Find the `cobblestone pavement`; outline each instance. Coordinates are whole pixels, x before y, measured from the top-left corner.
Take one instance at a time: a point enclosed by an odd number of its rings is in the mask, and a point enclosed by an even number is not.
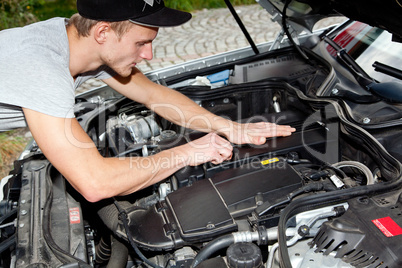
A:
[[[160,28],[157,38],[154,40],[153,45],[154,58],[150,61],[144,61],[137,66],[143,73],[153,70],[183,62],[244,47],[249,45],[247,41],[233,17],[227,8],[222,8],[218,9],[208,9],[192,12],[193,18],[188,22],[179,27],[167,28]],[[272,22],[270,14],[263,9],[259,4],[254,5],[240,6],[236,6],[235,9],[243,22],[250,35],[256,44],[274,40],[281,28],[278,23]],[[79,93],[94,87],[98,87],[104,84],[100,80],[91,79],[82,85],[76,92]],[[338,17],[322,20],[314,27],[318,29],[324,27],[343,21],[345,18]]]

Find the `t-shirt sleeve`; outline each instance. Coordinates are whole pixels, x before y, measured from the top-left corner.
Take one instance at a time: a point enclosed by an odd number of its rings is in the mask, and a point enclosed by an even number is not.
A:
[[[74,89],[74,82],[69,72],[68,66],[63,66],[59,64],[55,64],[56,60],[51,57],[46,58],[33,55],[21,55],[16,59],[9,59],[8,63],[6,64],[7,68],[0,67],[0,70],[7,79],[0,81],[0,92],[2,92],[2,102],[34,110],[46,114],[57,117],[70,118],[74,118],[74,111],[73,109],[75,100]]]

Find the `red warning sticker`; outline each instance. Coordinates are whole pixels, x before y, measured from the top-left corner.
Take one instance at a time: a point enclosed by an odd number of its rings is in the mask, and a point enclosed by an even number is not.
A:
[[[71,208],[69,209],[70,219],[70,224],[76,224],[80,223],[80,215],[79,208],[77,207],[73,207],[75,208]]]
[[[380,230],[385,236],[390,237],[396,236],[402,234],[402,229],[392,218],[388,216],[388,217],[372,220],[372,221]]]

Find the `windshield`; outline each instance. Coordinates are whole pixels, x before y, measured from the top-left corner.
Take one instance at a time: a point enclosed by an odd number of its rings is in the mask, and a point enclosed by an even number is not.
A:
[[[334,40],[337,44],[346,49],[346,50],[367,73],[371,77],[380,82],[386,82],[398,80],[398,79],[382,73],[375,71],[373,65],[374,62],[379,62],[400,70],[402,65],[402,43],[392,42],[392,35],[387,31],[359,22],[354,22],[337,34]],[[329,46],[327,48],[330,53],[334,56],[336,55],[335,51]]]

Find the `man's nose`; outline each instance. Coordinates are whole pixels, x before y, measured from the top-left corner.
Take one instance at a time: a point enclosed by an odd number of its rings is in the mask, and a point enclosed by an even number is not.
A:
[[[146,60],[151,60],[153,57],[152,47],[152,43],[148,43],[150,44],[146,44],[143,48],[140,55],[141,57],[142,58]]]

